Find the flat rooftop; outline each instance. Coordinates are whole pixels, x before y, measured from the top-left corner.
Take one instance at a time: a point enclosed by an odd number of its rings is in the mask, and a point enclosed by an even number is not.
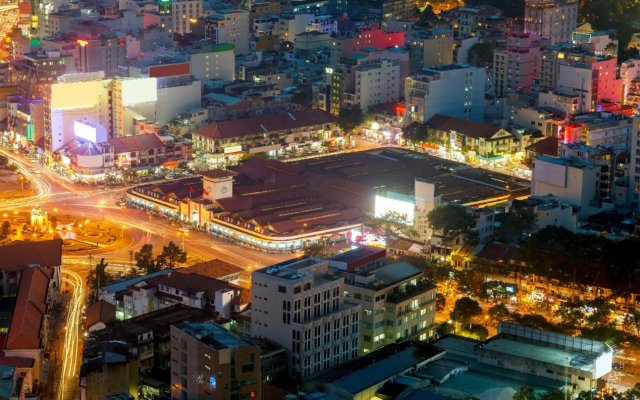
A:
[[[306,269],[306,268],[317,264],[323,262],[322,260],[318,260],[310,257],[303,257],[301,258],[292,259],[256,270],[255,273],[259,273],[289,280],[293,280],[303,278],[304,276],[301,270]]]
[[[217,350],[230,348],[234,348],[240,346],[253,346],[250,343],[245,341],[221,326],[215,323],[182,323],[174,326],[178,329],[193,337],[197,338],[205,344],[212,348]]]
[[[539,346],[505,338],[496,338],[483,345],[483,348],[494,352],[501,353],[534,360],[554,365],[586,371],[591,371],[593,366],[592,362],[595,357],[587,354],[567,351],[562,349],[545,346]]]

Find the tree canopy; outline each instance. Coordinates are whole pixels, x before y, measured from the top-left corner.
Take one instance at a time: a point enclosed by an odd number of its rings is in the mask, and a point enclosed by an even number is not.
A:
[[[483,41],[474,44],[468,51],[468,59],[469,63],[489,67],[493,64],[493,60],[495,48],[495,43],[488,41]]]
[[[496,229],[495,233],[496,239],[504,243],[511,244],[515,244],[520,242],[528,236],[536,227],[536,216],[532,211],[521,202],[516,200],[513,203],[512,209],[504,215],[504,218],[500,226]]]
[[[337,122],[340,127],[345,133],[349,133],[364,122],[365,117],[362,110],[358,105],[349,109],[347,108],[341,108],[337,120]]]
[[[187,261],[187,253],[171,240],[167,245],[163,246],[162,253],[157,257],[156,262],[159,268],[165,267],[174,268],[176,267],[178,263],[183,263]]]
[[[87,278],[87,285],[91,291],[95,293],[101,288],[108,285],[112,282],[112,278],[106,271],[107,265],[109,264],[105,262],[105,258],[101,258],[100,262],[94,268],[89,271]]]
[[[461,236],[467,242],[475,242],[477,239],[477,234],[474,229],[476,225],[476,217],[467,211],[466,207],[451,203],[446,205],[436,208],[429,212],[427,217],[431,228],[443,232],[443,242],[451,242]]]
[[[454,321],[461,323],[469,323],[473,318],[478,316],[482,314],[482,310],[478,302],[468,297],[462,297],[455,302],[454,307],[449,317]]]
[[[388,239],[400,236],[400,237],[411,238],[416,236],[417,234],[410,221],[408,221],[407,217],[408,216],[396,213],[390,212],[380,217],[370,217],[363,223],[372,230],[376,232],[381,233]]]

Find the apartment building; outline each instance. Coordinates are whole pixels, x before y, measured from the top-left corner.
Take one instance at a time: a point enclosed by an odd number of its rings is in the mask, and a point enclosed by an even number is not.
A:
[[[630,147],[630,151],[628,171],[629,177],[629,199],[633,208],[640,208],[640,118],[636,117],[633,121],[632,131],[632,135],[630,139],[631,146]]]
[[[191,32],[191,27],[192,21],[200,17],[204,14],[203,0],[173,0],[171,3],[172,25],[172,33],[183,35]]]
[[[287,349],[291,375],[305,379],[357,357],[359,352],[360,305],[345,300],[344,296],[345,286],[343,278],[331,273],[328,261],[306,257],[299,259],[293,259],[252,272],[252,335],[265,338],[277,343]]]
[[[105,75],[109,77],[116,76],[118,72],[118,66],[125,64],[127,48],[126,47],[126,37],[120,34],[106,33],[94,39],[77,40],[78,52],[78,72],[94,72],[103,71]]]
[[[228,8],[215,11],[214,13],[200,19],[197,23],[198,27],[193,29],[198,33],[202,34],[211,41],[212,44],[230,43],[234,45],[236,55],[245,55],[250,53],[250,13],[245,10]]]
[[[411,46],[411,70],[413,73],[418,72],[425,67],[430,67],[453,64],[454,42],[453,30],[446,28],[440,28],[427,31],[417,31],[412,35]]]
[[[485,70],[481,67],[462,64],[451,64],[430,68],[426,68],[416,74],[409,76],[405,81],[405,94],[406,108],[410,121],[424,123],[436,115],[440,114],[467,120],[482,121],[484,117]]]
[[[361,354],[369,353],[394,342],[408,339],[429,340],[433,338],[435,326],[435,306],[436,288],[424,278],[424,273],[418,268],[405,262],[392,263],[370,271],[361,273],[340,271],[345,280],[345,298],[362,305],[360,334]]]
[[[533,87],[534,79],[538,76],[540,68],[540,45],[537,36],[531,33],[513,32],[508,35],[506,48],[494,52],[493,71],[494,88],[496,97],[506,97],[510,93],[514,92],[525,93],[530,93]]]
[[[527,0],[525,4],[525,15],[524,24],[525,32],[534,34],[542,38],[548,39],[551,45],[561,42],[570,42],[577,25],[578,9],[579,4],[577,0]]]
[[[220,44],[214,44],[205,48],[195,49],[189,53],[189,61],[191,74],[198,80],[214,80],[235,81],[235,46],[230,43],[222,43]]]
[[[260,348],[240,338],[216,323],[190,323],[187,322],[171,326],[171,399],[215,399],[261,399],[261,369]]]

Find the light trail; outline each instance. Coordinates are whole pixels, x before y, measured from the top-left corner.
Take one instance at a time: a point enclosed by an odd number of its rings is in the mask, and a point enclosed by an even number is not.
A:
[[[72,289],[73,294],[69,303],[64,342],[64,354],[62,354],[62,371],[58,388],[57,400],[66,400],[67,381],[78,376],[79,345],[81,341],[80,330],[80,318],[85,293],[83,280],[80,275],[72,271],[65,271],[61,273],[66,276],[62,278],[63,282],[67,283]]]

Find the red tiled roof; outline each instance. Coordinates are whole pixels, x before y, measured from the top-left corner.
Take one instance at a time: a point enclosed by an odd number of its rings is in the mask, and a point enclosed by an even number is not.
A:
[[[196,130],[194,134],[213,139],[222,139],[265,134],[316,125],[326,124],[336,122],[336,118],[328,112],[318,109],[312,109],[290,113],[274,114],[270,114],[254,117],[217,122],[203,127]]]
[[[180,273],[191,274],[196,274],[210,278],[220,279],[232,275],[241,273],[245,270],[232,264],[219,259],[213,259],[211,260],[199,263],[193,265],[179,270]]]
[[[559,156],[558,155],[559,138],[551,136],[538,141],[526,147],[526,150],[531,151],[539,155]]]
[[[86,326],[90,327],[99,322],[107,323],[115,319],[116,306],[103,300],[101,300],[87,307],[86,320]]]
[[[150,149],[156,149],[164,147],[164,143],[154,134],[148,133],[150,134],[143,134],[131,136],[123,136],[109,139],[108,142],[113,146],[115,154],[145,150]]]
[[[40,332],[42,322],[47,309],[46,301],[49,284],[49,282],[53,274],[52,268],[36,267],[23,269],[16,300],[6,341],[5,350],[30,349],[38,349],[41,347]]]
[[[488,139],[497,133],[501,128],[497,126],[460,119],[454,118],[439,114],[438,114],[430,118],[426,123],[426,125],[431,128],[440,131],[456,131],[468,137],[477,138],[483,138]]]
[[[30,265],[38,265],[46,267],[61,265],[62,249],[62,240],[58,239],[44,241],[19,243],[0,246],[0,270],[5,271],[16,271],[21,270]]]

